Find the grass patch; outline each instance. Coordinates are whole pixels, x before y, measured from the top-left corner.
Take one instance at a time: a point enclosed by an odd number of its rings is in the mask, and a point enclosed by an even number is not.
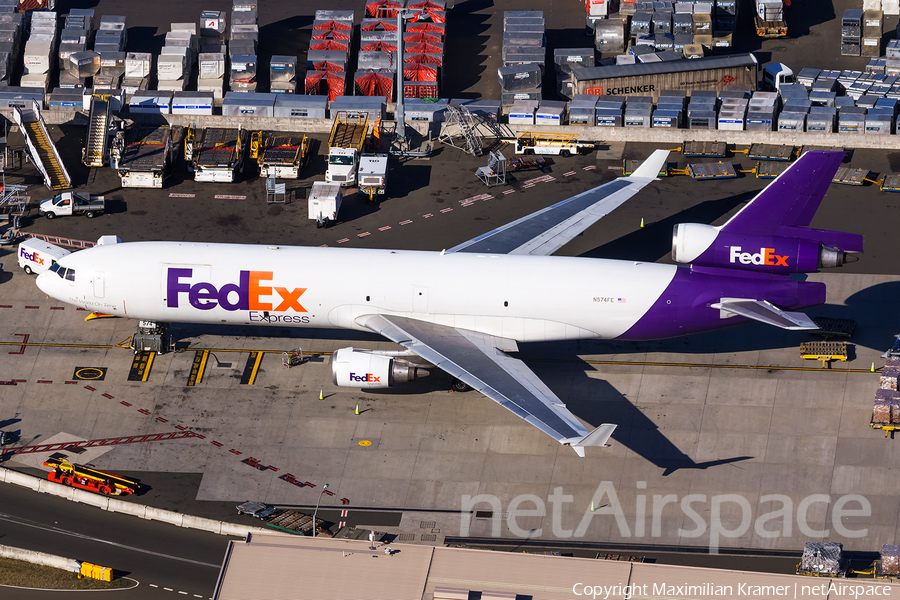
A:
[[[134,584],[130,581],[122,578],[107,582],[86,578],[79,579],[76,574],[59,569],[6,558],[0,558],[0,585],[4,585],[48,589],[77,590],[94,590],[124,588]]]

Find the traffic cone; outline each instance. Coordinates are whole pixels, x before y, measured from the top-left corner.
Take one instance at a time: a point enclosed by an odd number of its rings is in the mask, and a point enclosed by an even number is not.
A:
[[[644,219],[642,218],[641,220],[640,227],[643,228],[644,226]]]
[[[356,405],[355,411],[355,415],[359,415],[360,414],[359,405]]]
[[[320,389],[319,400],[323,400],[324,399],[323,390]]]
[[[875,362],[871,363],[871,367],[870,370],[871,372],[875,372],[875,368],[874,363]]]
[[[592,501],[591,500],[590,511],[592,512],[596,511],[595,510],[594,502]]]

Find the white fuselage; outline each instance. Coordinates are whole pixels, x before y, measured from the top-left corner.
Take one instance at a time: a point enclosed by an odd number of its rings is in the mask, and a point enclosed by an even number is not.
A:
[[[59,300],[94,311],[158,322],[186,322],[364,329],[357,319],[372,314],[401,315],[520,341],[544,341],[587,338],[614,338],[625,332],[641,318],[665,290],[677,272],[675,266],[602,259],[360,249],[159,242],[139,242],[94,247],[65,257],[59,266],[75,270],[74,282],[46,272],[37,279],[41,289]]]

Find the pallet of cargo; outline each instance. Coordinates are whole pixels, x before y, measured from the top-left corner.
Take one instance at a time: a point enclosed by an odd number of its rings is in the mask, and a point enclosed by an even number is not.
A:
[[[862,186],[869,173],[868,169],[850,167],[848,166],[839,167],[832,181],[834,183],[849,185]]]
[[[752,160],[779,161],[789,161],[793,158],[794,146],[756,143],[752,144],[748,152],[748,157]]]
[[[629,176],[645,161],[642,160],[623,160],[623,176]],[[658,174],[659,177],[666,177],[669,175],[668,168],[669,166],[667,162],[662,165]]]
[[[900,192],[900,174],[887,174],[879,179],[879,186],[881,191],[890,192]]]
[[[808,151],[834,151],[843,152],[845,148],[836,146],[812,145],[803,145],[800,150],[798,158]]]
[[[727,146],[726,142],[722,142],[714,141],[710,142],[694,141],[685,141],[682,146],[682,154],[686,157],[704,157],[723,158],[726,156]]]
[[[737,174],[735,169],[731,162],[717,161],[719,162],[699,163],[689,164],[687,168],[688,174],[695,180],[707,180],[718,179],[735,178]]]
[[[825,341],[830,337],[845,337],[849,338],[854,332],[857,325],[857,321],[850,319],[843,319],[828,317],[813,317],[812,320],[820,329],[810,333],[821,335]]]
[[[815,341],[817,342],[806,342],[802,343],[800,348],[801,358],[811,360],[817,360],[821,362],[823,367],[830,367],[832,361],[848,361],[848,346],[847,342]]]
[[[760,161],[755,169],[756,177],[760,179],[774,179],[786,170],[790,165],[787,163],[780,161]]]

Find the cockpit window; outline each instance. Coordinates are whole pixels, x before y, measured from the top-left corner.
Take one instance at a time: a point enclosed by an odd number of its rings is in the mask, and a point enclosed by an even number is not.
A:
[[[66,269],[65,278],[66,280],[74,282],[75,280],[75,270],[70,268]]]
[[[55,262],[49,267],[51,268],[47,269],[52,272],[55,272],[59,270],[60,268],[59,264]]]

